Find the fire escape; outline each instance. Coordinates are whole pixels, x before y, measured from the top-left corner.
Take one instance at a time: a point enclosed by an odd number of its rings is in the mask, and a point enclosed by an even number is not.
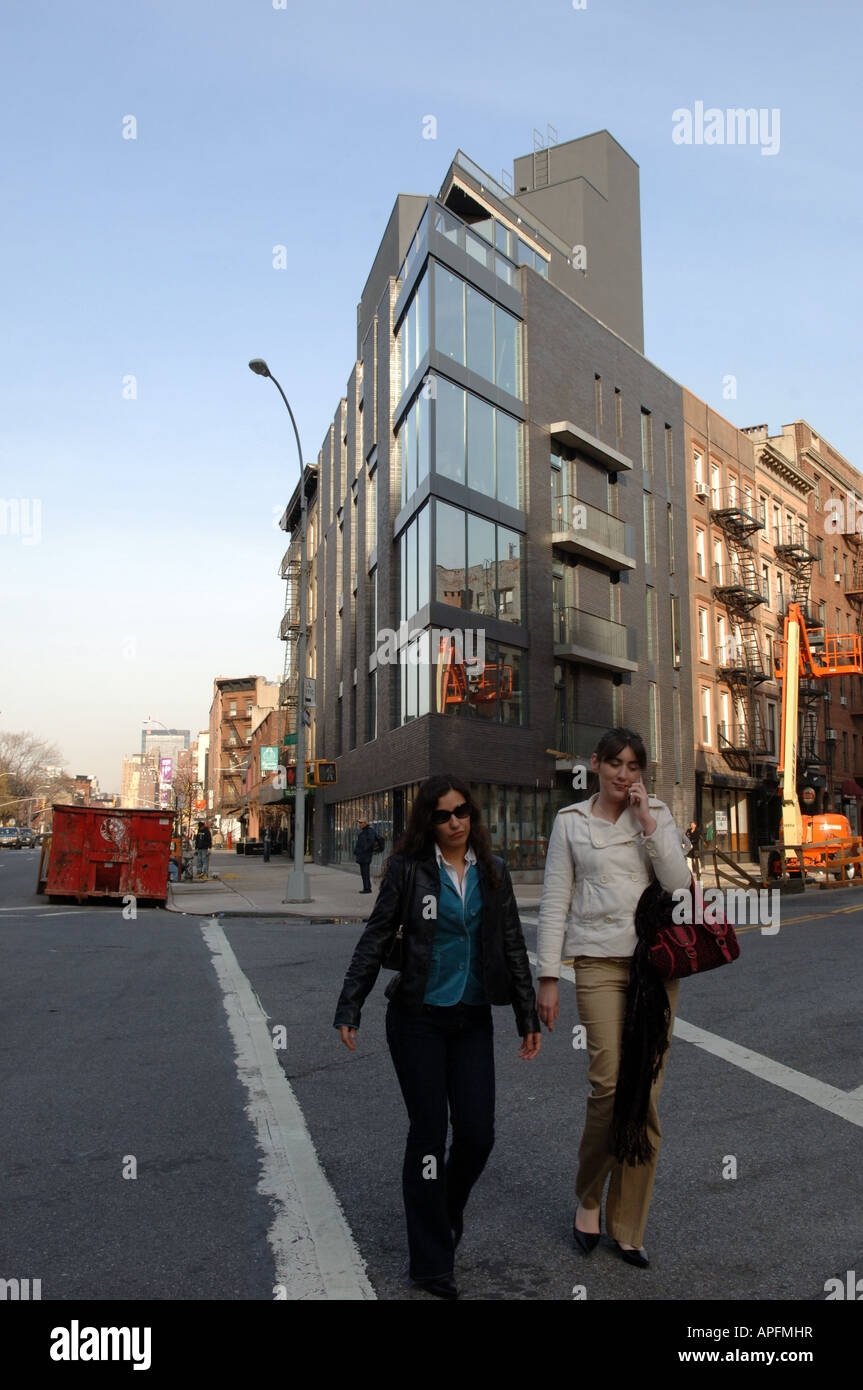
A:
[[[857,518],[853,514],[846,519],[842,537],[854,550],[854,567],[850,584],[845,589],[845,597],[856,613],[856,632],[863,638],[863,536],[856,528]],[[849,704],[852,719],[863,720],[863,682],[858,678],[856,685],[852,683]],[[853,775],[857,776],[859,769],[855,767]]]
[[[812,566],[817,557],[810,548],[805,523],[785,521],[774,527],[774,552],[790,576],[791,590],[782,603],[778,616],[784,621],[792,603],[799,606],[812,647],[817,651],[824,641],[824,629],[816,626],[817,616],[809,603]],[[799,730],[797,768],[797,780],[802,781],[817,777],[826,766],[817,735],[819,705],[830,695],[823,683],[808,673],[800,675],[798,696],[799,704]]]
[[[717,676],[731,688],[734,716],[731,739],[720,728],[719,745],[726,762],[731,768],[755,776],[757,762],[770,752],[762,727],[755,695],[761,683],[772,678],[772,672],[765,669],[753,612],[766,598],[759,583],[751,536],[763,528],[763,523],[747,511],[739,502],[736,489],[715,489],[711,499],[710,518],[723,530],[728,552],[727,572],[723,574],[720,566],[715,567],[713,596],[726,607],[733,635],[720,655]]]
[[[282,681],[280,685],[279,704],[282,715],[280,719],[280,758],[289,739],[293,745],[296,741],[298,698],[298,647],[300,628],[300,585],[301,563],[298,541],[291,544],[282,559],[280,573],[286,581],[285,609],[279,631],[280,639],[285,642],[285,655]]]

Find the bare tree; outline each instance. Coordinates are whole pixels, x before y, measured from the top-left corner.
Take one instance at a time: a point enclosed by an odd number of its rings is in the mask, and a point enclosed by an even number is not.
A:
[[[74,785],[73,780],[66,775],[49,776],[44,769],[62,765],[62,756],[56,745],[39,738],[29,731],[18,733],[8,731],[0,733],[0,786],[5,790],[0,801],[14,803],[1,809],[0,815],[15,815],[19,820],[20,803],[24,803],[24,816],[29,819],[35,802],[26,799],[43,792],[55,800],[66,800]]]

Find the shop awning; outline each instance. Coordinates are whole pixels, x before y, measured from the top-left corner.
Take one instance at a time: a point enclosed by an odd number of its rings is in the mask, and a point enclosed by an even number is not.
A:
[[[863,789],[857,781],[853,779],[847,779],[842,783],[841,790],[842,798],[853,799],[863,798]]]

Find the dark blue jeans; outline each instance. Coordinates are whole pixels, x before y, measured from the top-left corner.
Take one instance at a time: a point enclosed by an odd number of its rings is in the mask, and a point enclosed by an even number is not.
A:
[[[371,891],[370,865],[370,861],[359,861],[359,866],[361,874],[363,886],[363,890],[367,892]]]
[[[472,1187],[483,1170],[494,1143],[495,1089],[492,1018],[490,1005],[440,1007],[424,1006],[422,1014],[414,1016],[390,1002],[386,1019],[387,1040],[410,1120],[403,1170],[403,1193],[407,1226],[411,1278],[419,1279],[450,1275],[453,1271],[454,1247],[450,1219],[462,1213]],[[449,1111],[452,1123],[452,1140],[449,1156],[445,1158]]]

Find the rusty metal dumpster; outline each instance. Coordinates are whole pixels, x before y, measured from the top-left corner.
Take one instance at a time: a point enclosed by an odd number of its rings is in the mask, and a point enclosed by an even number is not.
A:
[[[173,816],[168,812],[155,809],[103,808],[55,805],[53,809],[53,831],[46,865],[40,865],[39,890],[51,896],[74,896],[81,902],[87,897],[122,898],[127,895],[164,902],[166,898]]]

